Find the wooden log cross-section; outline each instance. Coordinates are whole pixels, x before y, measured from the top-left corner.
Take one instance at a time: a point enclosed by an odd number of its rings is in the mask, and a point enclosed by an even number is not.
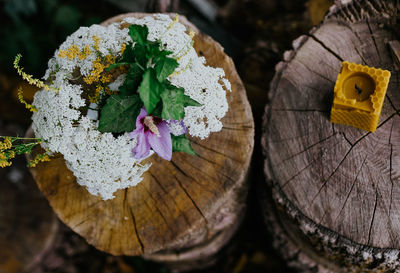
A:
[[[399,272],[400,268],[400,73],[396,56],[398,52],[400,1],[392,0],[336,1],[321,25],[311,30],[309,34],[301,37],[293,42],[294,50],[285,53],[283,62],[277,64],[275,76],[270,87],[270,103],[266,106],[262,140],[265,159],[265,170],[267,182],[259,187],[266,191],[260,195],[266,222],[275,235],[274,245],[279,249],[288,263],[302,272]],[[335,82],[343,60],[384,69],[391,71],[391,77],[377,131],[372,133],[344,125],[333,124],[329,120]],[[267,193],[270,186],[273,194]]]
[[[206,57],[207,65],[223,68],[227,77],[232,85],[232,92],[227,93],[229,111],[222,121],[223,127],[221,132],[211,134],[209,138],[203,141],[195,138],[190,138],[197,156],[192,156],[181,153],[174,153],[171,161],[164,160],[155,155],[150,158],[152,166],[144,175],[143,181],[136,186],[116,192],[115,199],[104,201],[99,197],[90,195],[85,188],[78,185],[72,172],[66,167],[64,159],[60,157],[39,165],[33,171],[34,177],[40,189],[47,198],[56,213],[63,222],[97,248],[103,251],[116,255],[141,255],[151,260],[167,263],[177,270],[202,267],[212,262],[214,256],[231,237],[240,223],[244,213],[247,190],[246,179],[254,142],[254,131],[253,118],[243,85],[232,61],[224,52],[222,47],[208,36],[201,33],[182,16],[179,21],[195,31],[194,46],[198,54]],[[108,20],[102,24],[107,25],[113,22],[119,22],[124,18],[130,16],[142,17],[147,14],[130,13],[118,16]]]

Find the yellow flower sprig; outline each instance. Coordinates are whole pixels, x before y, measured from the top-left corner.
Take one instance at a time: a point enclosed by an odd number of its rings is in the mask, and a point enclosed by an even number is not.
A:
[[[167,30],[168,30],[172,29],[177,22],[179,22],[179,16],[180,15],[176,14],[173,21],[167,28]]]
[[[33,78],[33,76],[28,74],[22,70],[24,69],[19,66],[19,63],[22,56],[21,54],[17,54],[17,56],[16,56],[13,64],[19,75],[30,84],[33,85],[37,86],[38,88],[42,88],[46,90],[58,91],[58,89],[51,87],[42,81],[38,79]]]
[[[183,69],[178,71],[175,71],[169,76],[172,77],[179,75],[189,69],[192,64],[192,59],[190,59],[188,63]]]
[[[192,49],[194,42],[194,40],[191,40],[190,43],[190,45],[189,45],[184,53],[176,59],[177,61],[181,60],[184,56],[188,54],[188,52]],[[185,48],[182,48],[180,52],[177,54],[180,54],[183,50]]]
[[[78,46],[74,45],[71,45],[68,49],[64,50],[60,49],[58,55],[61,58],[67,58],[70,60],[72,60],[77,57],[81,60],[83,60],[88,57],[91,53],[91,50],[89,45],[87,45],[82,49],[84,50],[80,50]]]
[[[18,100],[23,104],[24,104],[27,109],[32,112],[37,112],[37,108],[31,104],[27,103],[24,99],[23,94],[22,87],[19,87],[18,90]]]
[[[30,160],[30,162],[28,162],[28,167],[36,167],[38,163],[43,162],[50,161],[50,157],[49,156],[47,153],[40,153],[42,154],[37,154],[34,159]]]
[[[99,47],[101,39],[97,36],[93,35],[95,36],[92,36],[92,38],[94,42],[93,48],[98,51],[99,49]]]
[[[26,154],[30,154],[35,146],[39,145],[43,140],[36,138],[27,138],[4,136],[0,136],[0,139],[3,139],[3,141],[0,140],[0,167],[2,168],[7,167],[12,165],[11,160],[17,155]],[[28,163],[28,167],[32,167],[36,166],[40,162],[51,160],[50,159],[47,153],[42,153],[44,154],[39,154],[32,160]],[[27,144],[26,141],[30,141]]]

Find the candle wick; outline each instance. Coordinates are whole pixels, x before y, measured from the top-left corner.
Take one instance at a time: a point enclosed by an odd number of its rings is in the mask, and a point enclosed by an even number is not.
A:
[[[361,94],[362,93],[362,89],[356,84],[355,85],[355,89],[357,90],[358,94]]]

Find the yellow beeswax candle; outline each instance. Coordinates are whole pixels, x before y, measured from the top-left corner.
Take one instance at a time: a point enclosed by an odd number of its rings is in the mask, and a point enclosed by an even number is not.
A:
[[[373,132],[376,130],[381,113],[386,92],[390,77],[389,71],[352,63],[344,61],[340,72],[337,78],[334,90],[334,98],[330,118],[331,122],[349,125],[354,127]]]

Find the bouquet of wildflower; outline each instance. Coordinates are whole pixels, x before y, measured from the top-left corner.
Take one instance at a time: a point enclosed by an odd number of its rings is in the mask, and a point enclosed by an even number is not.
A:
[[[44,88],[36,93],[32,105],[26,104],[33,112],[32,127],[47,154],[62,153],[68,167],[75,175],[79,184],[85,186],[92,195],[99,195],[104,199],[111,199],[116,190],[136,185],[150,166],[145,159],[155,153],[167,160],[171,160],[172,152],[183,152],[196,155],[186,134],[203,139],[208,137],[211,132],[216,132],[222,129],[221,119],[228,110],[226,91],[230,89],[230,83],[224,76],[223,69],[206,66],[204,58],[197,55],[193,47],[194,31],[187,31],[184,25],[180,24],[177,17],[173,20],[167,15],[162,14],[140,18],[126,18],[120,23],[116,23],[106,26],[94,25],[90,27],[82,27],[66,39],[49,62],[49,66],[44,77],[45,83],[35,82]],[[27,77],[20,68],[19,73]],[[17,68],[19,59],[15,62]]]

